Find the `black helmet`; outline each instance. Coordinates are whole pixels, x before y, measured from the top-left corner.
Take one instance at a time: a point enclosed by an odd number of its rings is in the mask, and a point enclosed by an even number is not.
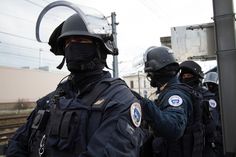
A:
[[[153,72],[158,71],[165,67],[169,65],[176,65],[178,68],[178,64],[176,60],[173,55],[173,51],[170,48],[162,46],[160,47],[156,47],[154,46],[147,49],[144,55],[144,60],[145,66],[144,71],[147,72]]]
[[[68,18],[59,25],[53,32],[50,37],[48,42],[48,38],[46,39],[51,47],[50,51],[51,51],[56,55],[64,55],[63,44],[64,46],[64,38],[68,36],[85,36],[93,38],[99,44],[99,48],[101,48],[103,54],[107,54],[118,55],[118,50],[115,46],[113,39],[112,29],[110,24],[108,23],[107,19],[103,14],[92,8],[86,7],[81,7],[70,2],[64,1],[57,1],[49,4],[42,10],[37,20],[36,27],[36,37],[37,41],[41,42],[45,42],[45,40],[42,40],[40,34],[40,28],[41,22],[45,14],[50,10],[56,7],[67,7],[71,9],[77,13]],[[45,37],[46,32],[42,31],[41,35]],[[62,17],[63,20],[64,13]]]
[[[218,85],[219,82],[218,77],[218,73],[214,72],[210,72],[206,74],[204,79],[203,84],[209,83],[213,83]]]
[[[112,44],[111,39],[112,41],[112,36],[110,36],[107,34],[94,34],[89,31],[85,22],[82,17],[78,14],[77,13],[71,16],[62,23],[60,27],[59,25],[58,28],[56,28],[50,37],[49,44],[55,42],[56,42],[57,52],[53,52],[57,55],[64,55],[64,47],[63,49],[64,44],[64,40],[66,37],[73,36],[84,36],[89,37],[97,41],[103,50],[102,52],[105,52],[105,54],[113,54]],[[60,35],[58,35],[58,33],[60,30]],[[54,35],[56,35],[56,41]],[[54,39],[53,41],[51,40]]]
[[[193,61],[185,61],[181,63],[180,66],[181,73],[184,71],[186,71],[193,74],[193,75],[197,76],[202,79],[204,75],[203,73],[200,65]]]

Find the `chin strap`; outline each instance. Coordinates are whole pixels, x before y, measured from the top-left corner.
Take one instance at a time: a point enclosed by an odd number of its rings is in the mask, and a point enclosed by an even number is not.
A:
[[[57,67],[57,69],[62,69],[63,65],[64,67],[65,60],[65,56],[64,56],[62,61],[61,62]]]

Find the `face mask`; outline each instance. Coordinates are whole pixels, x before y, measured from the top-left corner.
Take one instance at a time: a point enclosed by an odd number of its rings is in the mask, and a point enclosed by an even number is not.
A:
[[[83,70],[87,68],[92,68],[87,66],[91,66],[93,65],[89,63],[96,57],[97,53],[96,45],[94,44],[88,43],[90,44],[84,43],[70,43],[65,49],[65,56],[67,64],[68,70],[72,71],[71,72],[75,71],[79,71]]]
[[[209,91],[213,93],[217,93],[218,91],[218,85],[212,84],[213,83],[208,83],[207,86]]]
[[[91,44],[83,43],[72,43],[68,45],[65,49],[65,53],[66,61],[69,62],[75,62],[73,61],[82,62],[88,62],[92,60],[95,56],[97,52],[96,47],[95,45],[90,43]]]
[[[181,78],[180,81],[181,82],[187,84],[192,87],[199,85],[199,80],[195,78],[184,78],[186,79]]]
[[[150,85],[153,87],[157,87],[159,89],[166,83],[170,80],[170,76],[166,76],[159,74],[153,73],[149,73],[148,76],[150,79],[149,78],[150,82]]]

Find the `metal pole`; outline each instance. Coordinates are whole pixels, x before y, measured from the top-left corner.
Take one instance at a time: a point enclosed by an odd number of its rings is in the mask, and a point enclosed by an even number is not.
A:
[[[39,66],[38,70],[40,68],[42,63],[41,64],[42,56],[41,57],[42,53],[41,55],[42,50],[43,49],[39,48]]]
[[[138,92],[140,96],[140,73],[139,75],[140,71],[138,71]]]
[[[236,122],[235,124],[236,116],[236,95],[235,97],[236,91],[236,73],[235,69],[236,65],[236,60],[235,25],[235,17],[233,9],[233,0],[213,0],[214,21],[215,27],[215,34],[218,68],[219,80],[220,98],[221,116],[222,120],[224,145],[224,151],[227,156],[235,156],[236,148]]]
[[[112,25],[112,29],[113,41],[113,45],[116,50],[117,48],[117,36],[116,25],[118,25],[118,23],[116,21],[116,13],[114,12],[111,13]],[[119,56],[115,55],[113,57],[113,77],[117,78],[119,74],[118,73],[118,57]]]

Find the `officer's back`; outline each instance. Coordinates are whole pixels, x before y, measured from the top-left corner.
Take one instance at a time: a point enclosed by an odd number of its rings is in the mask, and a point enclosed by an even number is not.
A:
[[[204,75],[200,66],[200,65],[193,61],[185,61],[180,64],[180,70],[181,70],[179,78],[182,83],[185,83],[192,87],[192,88],[202,96],[201,102],[199,104],[200,108],[201,106],[202,118],[202,122],[204,126],[204,142],[205,140],[204,148],[203,153],[202,151],[203,156],[210,157],[222,156],[222,143],[220,144],[216,144],[220,142],[216,142],[218,141],[222,141],[217,139],[221,138],[221,133],[219,133],[218,125],[220,125],[219,118],[220,120],[219,107],[218,100],[215,95],[208,90],[206,88],[202,87],[202,80]]]

